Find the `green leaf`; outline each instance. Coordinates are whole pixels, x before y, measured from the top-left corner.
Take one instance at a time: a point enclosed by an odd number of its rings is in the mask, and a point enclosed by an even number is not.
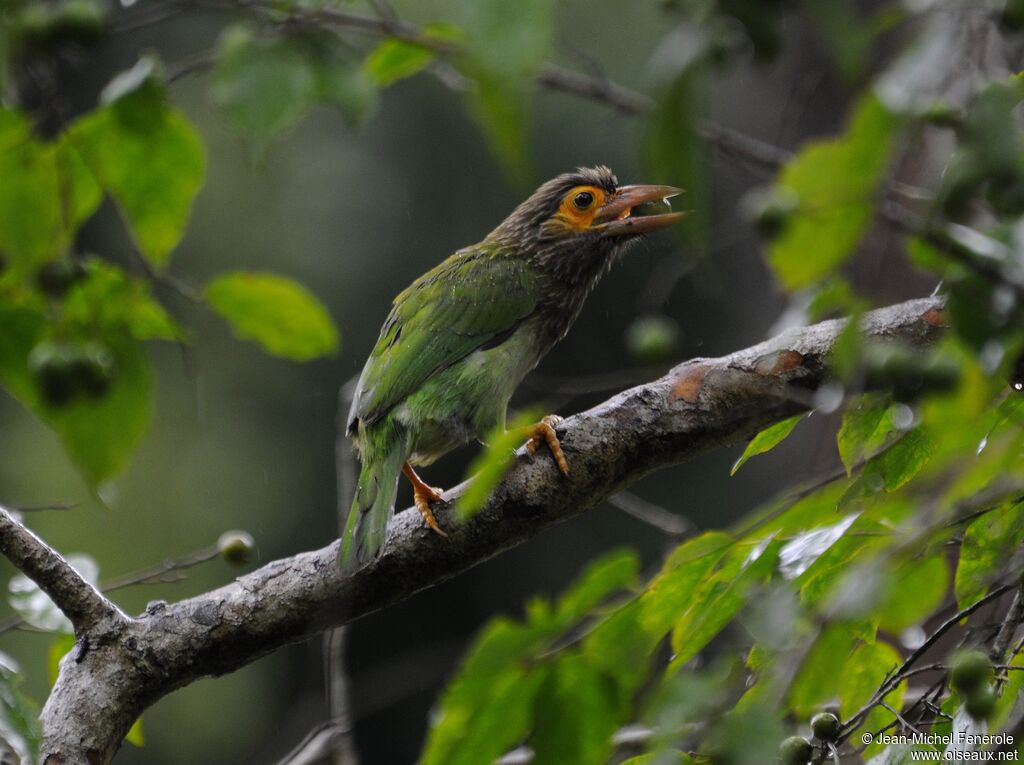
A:
[[[754,456],[768,452],[788,437],[797,424],[806,417],[808,413],[802,413],[775,424],[759,432],[748,444],[746,448],[731,470],[730,475],[734,475],[745,462]]]
[[[528,672],[520,663],[537,652],[548,636],[545,632],[516,625],[506,620],[497,620],[490,624],[469,654],[460,670],[445,692],[441,702],[440,714],[429,731],[421,760],[424,765],[477,765],[491,762],[524,737],[529,727],[534,699],[547,674],[542,666]]]
[[[6,744],[19,759],[22,764],[36,763],[41,732],[36,705],[20,690],[21,679],[15,662],[8,655],[0,653],[0,743]]]
[[[43,405],[41,409],[43,418],[59,435],[69,455],[91,486],[95,486],[121,471],[148,428],[151,415],[152,374],[144,347],[132,337],[117,334],[104,336],[103,341],[113,355],[115,374],[110,390],[99,400],[80,401],[62,408]]]
[[[258,342],[270,353],[298,361],[304,361],[334,353],[338,346],[338,332],[326,309],[301,285],[288,278],[266,272],[231,272],[217,277],[206,286],[205,295],[212,308],[228,320],[237,336]]]
[[[99,339],[112,355],[114,372],[110,389],[99,399],[79,400],[61,407],[47,404],[43,399],[28,365],[28,357],[35,346],[48,337],[48,322],[41,309],[29,305],[0,301],[0,334],[5,340],[0,346],[0,379],[13,395],[51,427],[58,435],[67,453],[91,486],[95,486],[120,470],[148,427],[150,415],[151,374],[144,349],[126,330],[107,332]]]
[[[798,210],[779,237],[771,245],[769,259],[775,273],[787,289],[799,289],[828,276],[846,261],[866,231],[874,210],[873,195],[888,166],[891,148],[899,126],[899,119],[891,113],[874,97],[868,97],[859,104],[847,132],[840,138],[812,143],[782,170],[778,184],[793,191],[800,201]]]
[[[641,599],[643,629],[656,639],[660,639],[692,603],[697,588],[711,572],[734,543],[733,539],[723,532],[711,531],[681,545],[670,556],[659,573],[649,584]]]
[[[802,575],[835,544],[839,541],[857,519],[858,513],[852,513],[827,526],[813,528],[797,535],[786,542],[780,551],[779,570],[785,579],[796,579]]]
[[[19,113],[0,109],[0,177],[3,181],[0,185],[0,256],[9,261],[17,276],[25,276],[35,266],[59,254],[64,243],[60,188],[55,151],[53,147],[36,140],[30,134],[27,120]]]
[[[805,658],[793,682],[789,696],[789,704],[795,716],[805,719],[820,709],[822,705],[832,699],[837,693],[840,680],[841,669],[845,666],[859,636],[857,628],[849,623],[841,622],[829,624],[824,628]]]
[[[835,594],[836,587],[845,581],[852,568],[861,561],[870,559],[871,555],[886,548],[892,542],[892,528],[902,522],[916,510],[915,504],[898,497],[882,497],[866,508],[841,537],[828,547],[795,581],[800,590],[801,602],[808,606],[818,606],[827,597]]]
[[[636,553],[631,550],[614,551],[591,563],[587,567],[570,589],[559,598],[555,611],[555,617],[558,622],[567,626],[587,615],[613,593],[634,586],[638,577],[639,562]]]
[[[851,409],[845,412],[837,438],[839,453],[848,475],[852,474],[853,469],[860,460],[875,453],[882,447],[894,428],[892,407],[885,402],[881,402],[874,399],[864,399],[856,409]]]
[[[605,763],[613,747],[612,736],[619,724],[617,701],[607,680],[600,674],[580,655],[570,653],[558,661],[550,673],[537,698],[534,712],[535,726],[529,742],[536,753],[533,762],[537,765],[564,765],[568,763]]]
[[[458,65],[465,74],[477,81],[478,86],[469,97],[474,112],[509,176],[520,185],[529,182],[527,135],[528,98],[533,86],[533,79],[550,52],[554,29],[554,3],[550,0],[526,0],[516,3],[509,3],[502,0],[481,0],[463,5],[465,41]]]
[[[212,75],[211,96],[240,132],[252,140],[257,154],[261,156],[272,138],[298,123],[315,104],[324,103],[337,107],[350,123],[356,123],[368,112],[375,99],[375,88],[366,73],[345,55],[336,38],[326,34],[307,34],[288,36],[263,34],[250,24],[241,23],[229,27],[220,38],[218,64]]]
[[[377,87],[386,88],[398,81],[415,75],[428,66],[435,59],[435,53],[428,48],[407,41],[391,38],[379,43],[363,62],[364,72]]]
[[[125,741],[137,747],[145,747],[145,740],[142,718],[140,715],[132,725],[125,737]]]
[[[841,719],[848,719],[863,707],[873,696],[887,676],[901,664],[902,660],[899,653],[890,645],[881,641],[865,643],[857,647],[839,672],[838,667],[833,670],[838,673]],[[858,730],[876,732],[893,720],[892,713],[880,706],[876,706],[867,716]],[[900,709],[906,686],[905,680],[883,698],[893,709]],[[877,744],[867,750],[868,755],[881,750],[881,745]],[[860,740],[859,733],[854,733],[854,740]]]
[[[744,605],[755,586],[769,581],[777,563],[780,543],[774,540],[765,540],[753,546],[737,546],[732,549],[718,570],[694,593],[691,605],[676,622],[672,634],[673,666],[682,666],[700,651],[728,624]]]
[[[647,676],[651,655],[665,633],[655,636],[646,629],[642,621],[641,605],[639,601],[633,601],[616,611],[595,626],[583,640],[583,652],[588,661],[617,682],[622,699],[630,699]]]
[[[469,466],[466,475],[473,478],[456,504],[456,510],[462,519],[469,519],[484,506],[493,490],[502,480],[515,461],[515,450],[527,440],[525,433],[528,426],[538,420],[537,411],[529,410],[518,414],[505,430],[500,426],[488,436],[486,447]],[[546,448],[542,446],[541,458],[549,458],[543,452]]]
[[[698,761],[688,754],[678,751],[671,751],[669,752],[653,753],[636,756],[623,761],[620,765],[697,765]]]
[[[1024,503],[1016,503],[991,510],[973,521],[966,529],[961,546],[954,587],[959,607],[965,608],[981,599],[987,592],[993,581],[1002,573],[1016,551],[1024,541]]]
[[[66,134],[62,134],[56,146],[56,160],[60,184],[61,202],[65,223],[71,233],[77,230],[98,208],[102,201],[103,191],[98,182]]]
[[[99,328],[104,334],[124,328],[137,340],[159,339],[170,340],[183,340],[186,333],[152,296],[148,282],[132,278],[116,265],[92,257],[85,264],[85,276],[71,287],[64,301],[64,319],[85,328]]]
[[[900,562],[887,577],[887,584],[873,614],[877,619],[880,628],[894,634],[899,634],[907,628],[922,622],[944,603],[950,580],[949,568],[943,555],[934,555],[923,559],[914,559]]]
[[[888,448],[868,461],[860,475],[850,486],[838,504],[842,507],[855,500],[870,497],[881,492],[894,492],[916,476],[925,466],[934,454],[937,447],[934,438],[920,426],[910,431]]]
[[[211,76],[211,97],[240,131],[251,137],[261,152],[269,139],[298,122],[315,102],[317,86],[315,73],[294,42],[288,38],[261,36],[253,26],[242,23],[227,28],[219,41],[218,64]]]
[[[200,136],[182,113],[168,104],[162,88],[152,80],[146,80],[143,84],[84,117],[71,126],[67,134],[68,141],[105,191],[114,199],[142,254],[155,265],[162,266],[183,235],[190,213],[193,200],[202,184],[205,171],[205,154]],[[87,209],[88,205],[81,203],[79,209]]]

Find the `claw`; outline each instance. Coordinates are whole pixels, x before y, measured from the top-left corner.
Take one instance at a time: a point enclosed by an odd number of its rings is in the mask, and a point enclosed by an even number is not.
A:
[[[430,502],[443,502],[443,489],[428,486],[415,472],[409,463],[405,463],[403,467],[403,473],[409,480],[413,487],[414,504],[420,513],[426,525],[436,533],[443,537],[448,538],[447,533],[441,529],[430,507]]]
[[[546,444],[560,471],[565,475],[569,476],[569,467],[556,432],[555,427],[562,422],[562,417],[553,414],[544,417],[528,430],[529,439],[526,444],[527,451],[532,457],[542,442]]]

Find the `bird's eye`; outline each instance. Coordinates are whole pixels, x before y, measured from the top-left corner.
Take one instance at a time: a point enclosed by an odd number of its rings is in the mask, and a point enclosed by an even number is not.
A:
[[[578,193],[574,196],[573,201],[574,206],[579,210],[586,210],[591,206],[594,200],[594,195],[590,192],[585,191]]]

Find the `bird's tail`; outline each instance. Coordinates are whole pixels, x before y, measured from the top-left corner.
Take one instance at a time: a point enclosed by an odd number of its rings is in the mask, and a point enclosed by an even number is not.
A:
[[[407,456],[402,444],[395,444],[379,458],[371,453],[364,453],[355,496],[347,517],[338,558],[340,570],[345,574],[352,573],[373,561],[380,553],[386,540],[387,526],[394,512],[398,479]]]

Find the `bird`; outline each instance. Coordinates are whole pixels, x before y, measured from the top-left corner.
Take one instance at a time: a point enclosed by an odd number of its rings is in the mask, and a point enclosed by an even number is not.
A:
[[[562,174],[543,184],[478,244],[461,249],[416,280],[396,297],[358,380],[346,424],[361,466],[352,504],[345,522],[337,561],[343,574],[350,574],[373,562],[383,550],[395,504],[399,476],[404,474],[412,484],[414,503],[427,527],[443,537],[447,535],[436,520],[430,503],[443,501],[443,492],[426,484],[414,470],[475,439],[483,443],[489,433],[505,426],[507,405],[516,387],[573,325],[588,294],[630,244],[683,218],[685,212],[673,212],[668,200],[682,191],[666,185],[620,185],[613,171],[602,165]],[[529,454],[545,444],[563,475],[570,468],[555,431],[561,418],[550,414],[524,432]]]

